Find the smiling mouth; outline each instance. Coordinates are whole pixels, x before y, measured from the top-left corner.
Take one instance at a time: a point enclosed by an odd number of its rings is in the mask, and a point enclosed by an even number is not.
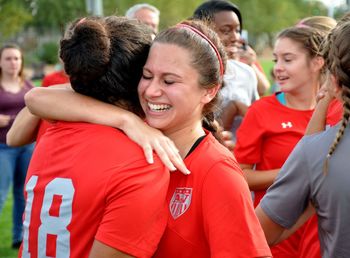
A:
[[[276,78],[277,80],[282,82],[290,78],[287,76],[276,76]]]
[[[161,104],[157,104],[147,103],[150,110],[156,112],[161,112],[166,111],[171,109],[171,106],[169,105]]]

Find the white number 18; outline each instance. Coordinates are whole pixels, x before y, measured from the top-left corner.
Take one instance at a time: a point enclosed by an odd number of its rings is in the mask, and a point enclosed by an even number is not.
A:
[[[72,203],[75,190],[71,179],[65,178],[55,178],[46,185],[44,194],[43,203],[40,214],[40,218],[41,224],[38,230],[38,257],[47,257],[46,250],[47,238],[47,234],[56,235],[56,257],[70,257],[70,233],[67,228],[71,221],[72,217]],[[27,182],[25,190],[27,193],[27,197],[25,211],[23,244],[22,257],[26,258],[30,258],[29,245],[29,229],[31,218],[31,212],[34,199],[34,189],[38,180],[38,176],[32,176]],[[51,216],[49,213],[55,195],[62,196],[62,201],[59,208],[59,216]]]

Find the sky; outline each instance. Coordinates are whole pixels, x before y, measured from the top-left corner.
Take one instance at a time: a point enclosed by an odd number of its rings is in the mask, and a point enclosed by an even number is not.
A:
[[[332,4],[334,5],[332,6],[338,6],[346,3],[346,1],[344,0],[319,0],[322,2],[326,5],[329,6]]]

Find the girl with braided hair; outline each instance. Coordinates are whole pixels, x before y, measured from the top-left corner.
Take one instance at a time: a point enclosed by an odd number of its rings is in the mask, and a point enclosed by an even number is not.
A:
[[[234,150],[234,154],[246,175],[249,186],[254,193],[254,204],[257,206],[268,188],[272,185],[282,166],[297,143],[303,136],[316,104],[316,94],[319,88],[324,64],[324,60],[320,53],[321,45],[327,34],[317,29],[306,26],[286,28],[278,34],[273,53],[275,61],[274,73],[282,91],[271,96],[265,97],[255,102],[249,109],[237,133],[237,143]],[[273,256],[277,258],[301,258],[299,251],[302,246],[302,237],[305,231],[303,228],[281,243],[271,248]],[[334,124],[339,121],[338,117],[328,116],[327,124]],[[313,228],[317,231],[317,224],[313,222]]]
[[[342,258],[350,257],[350,248],[349,244],[350,236],[349,226],[350,221],[349,212],[350,208],[349,173],[350,162],[349,158],[350,134],[349,122],[350,112],[350,55],[349,51],[350,44],[348,38],[350,34],[350,20],[343,20],[332,30],[327,39],[324,55],[332,83],[327,90],[333,92],[335,96],[343,102],[343,116],[341,122],[337,125],[317,134],[304,136],[293,151],[282,168],[275,182],[270,188],[256,209],[257,214],[265,232],[269,244],[276,244],[298,228],[308,218],[313,214],[313,210],[308,207],[310,201],[317,215],[319,227],[319,236],[323,258],[338,257]]]

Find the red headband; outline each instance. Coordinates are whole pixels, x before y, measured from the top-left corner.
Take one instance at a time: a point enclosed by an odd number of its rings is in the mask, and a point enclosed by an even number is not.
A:
[[[224,69],[222,59],[219,52],[217,48],[214,44],[207,36],[197,29],[191,26],[186,24],[181,23],[176,25],[176,27],[180,28],[184,28],[188,29],[197,34],[207,41],[215,52],[217,56],[219,62],[220,68],[220,76],[223,76],[224,72]]]

